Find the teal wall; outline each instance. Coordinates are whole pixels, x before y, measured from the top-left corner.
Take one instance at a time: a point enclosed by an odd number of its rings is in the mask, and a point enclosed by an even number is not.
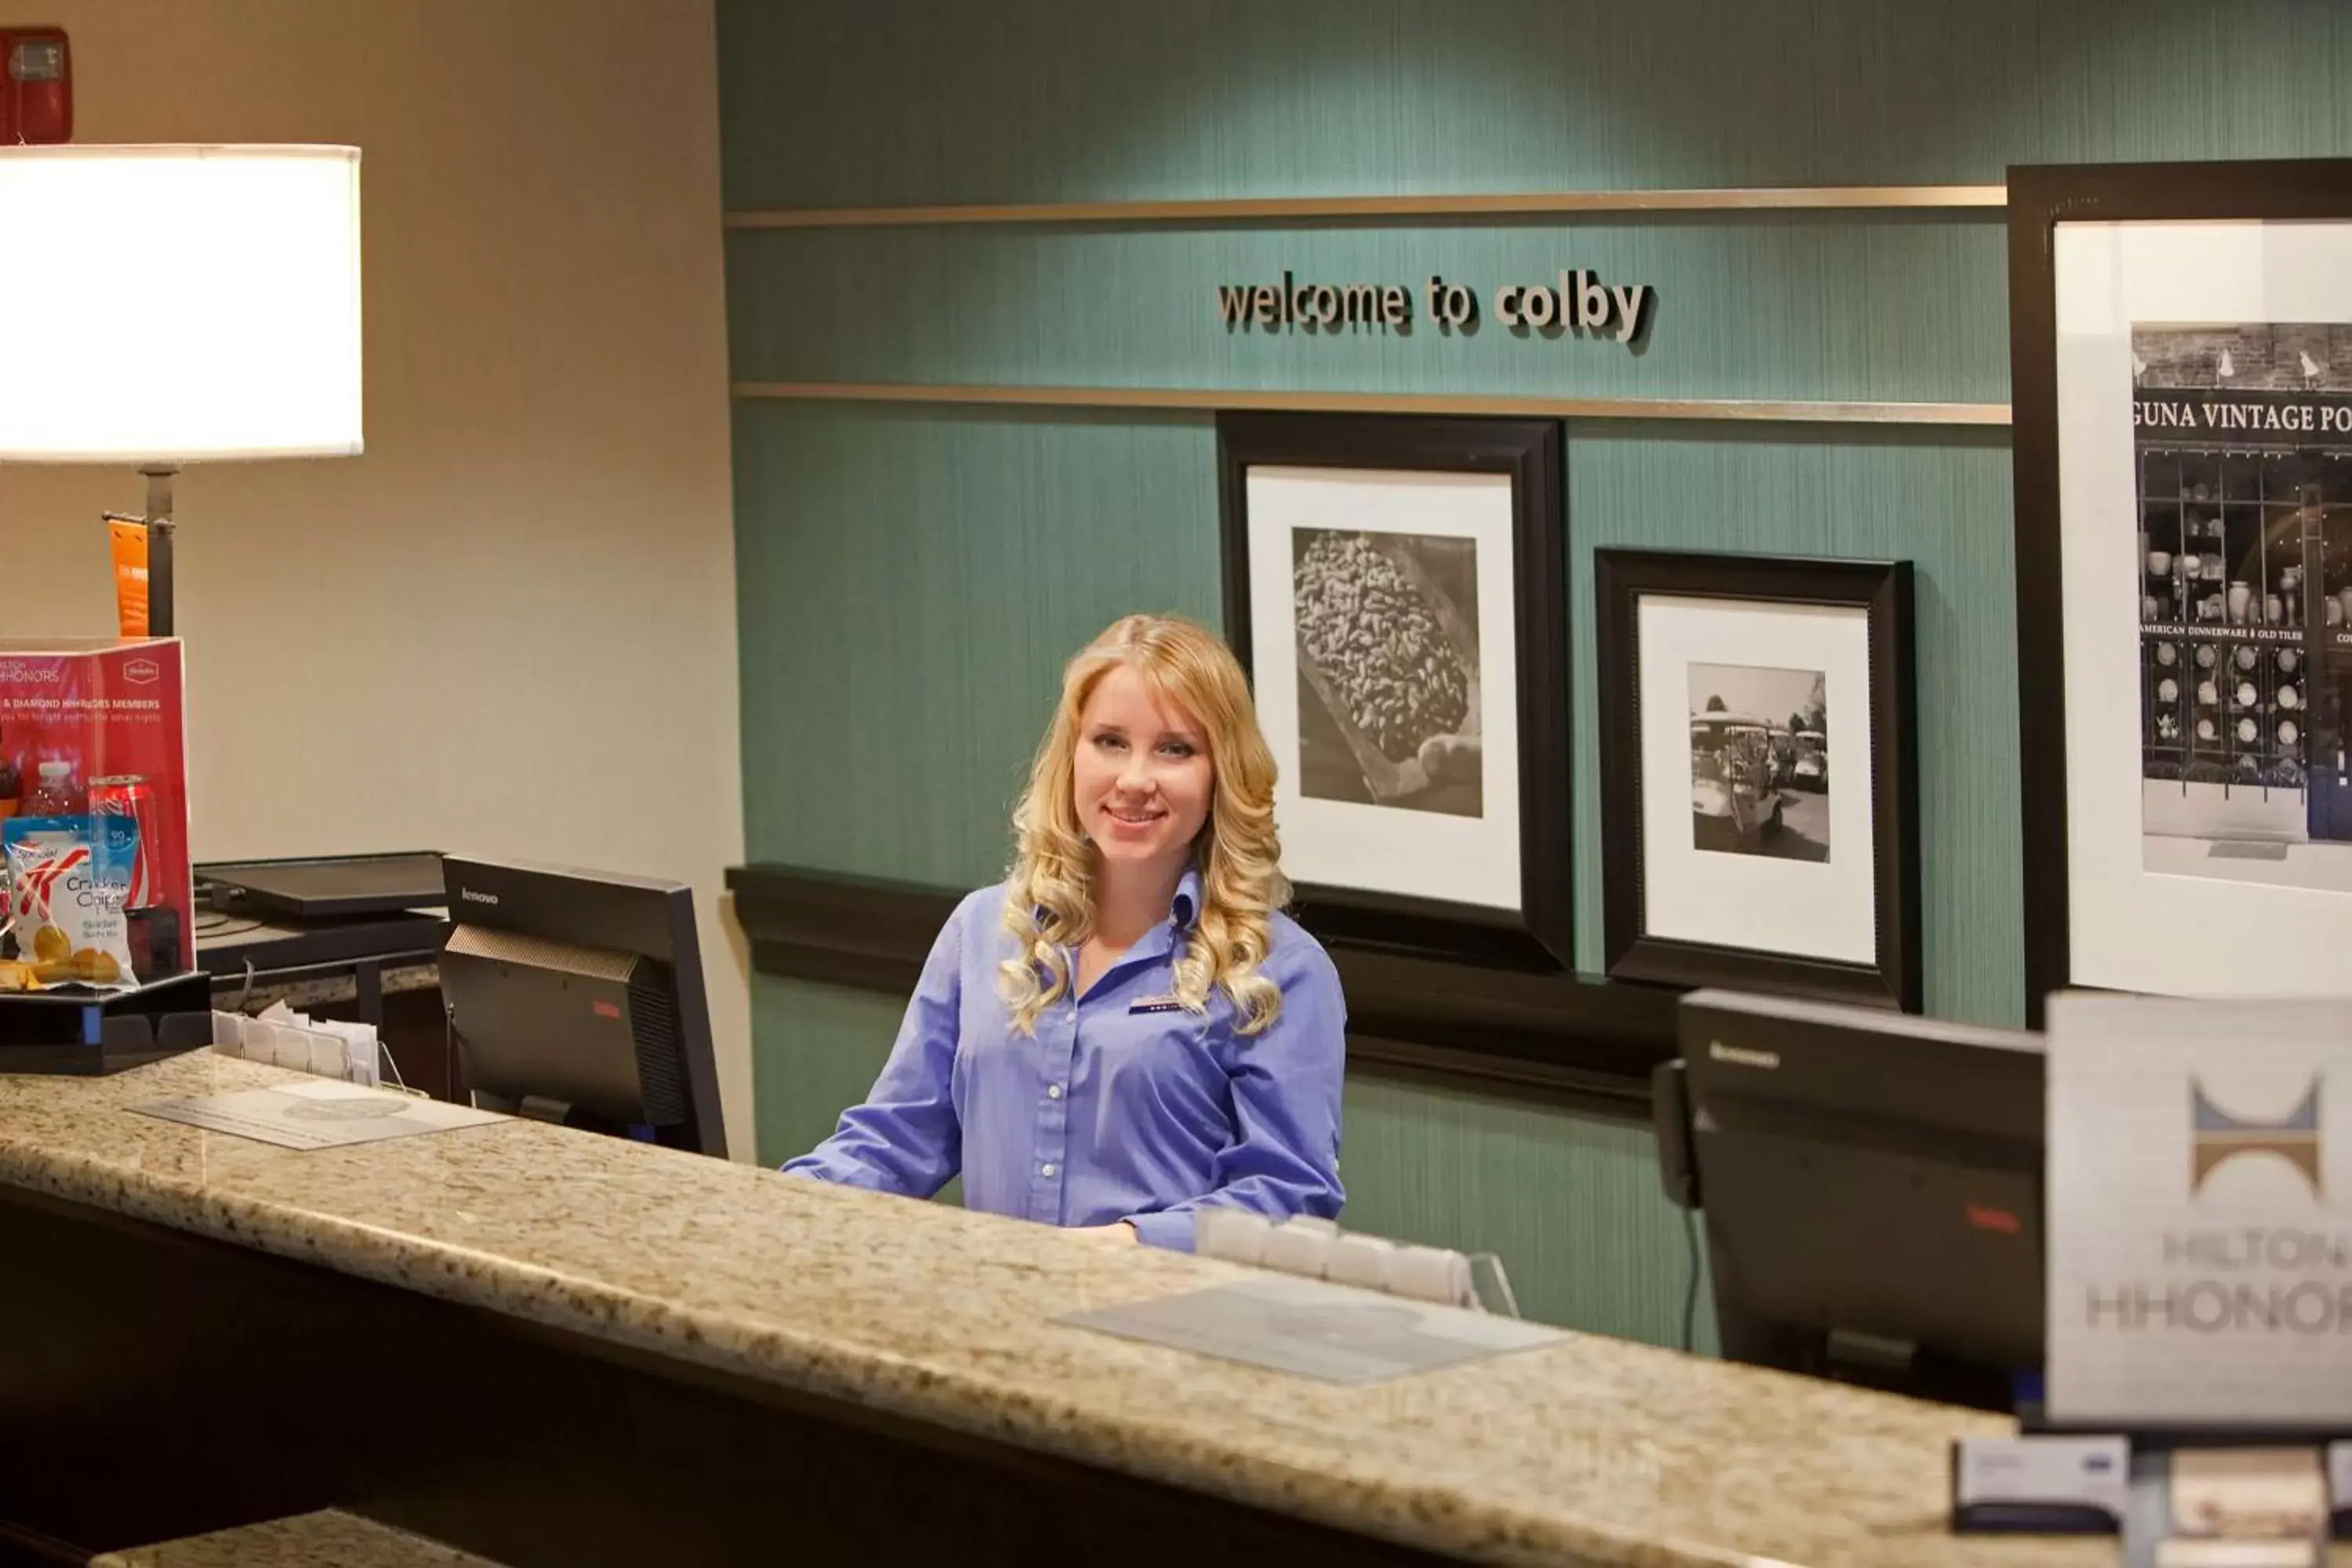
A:
[[[1165,3],[719,0],[723,172],[730,208],[1809,184],[1998,183],[2009,163],[2352,153],[2352,7],[2331,0],[2082,0],[1898,6],[1880,0],[1666,0],[1638,8],[1580,0],[1169,0]],[[2007,397],[2003,236],[1998,213],[1267,226],[734,232],[728,242],[733,373],[738,379],[1076,384],[1643,396],[1994,401]],[[1115,615],[1148,606],[1218,618],[1214,440],[1206,418],[742,402],[735,412],[747,838],[751,858],[969,885],[999,873],[1006,809],[1066,656]],[[1601,922],[1590,551],[1617,542],[1905,558],[1916,563],[1927,1005],[1936,1013],[2001,1024],[2021,1017],[2009,445],[2003,432],[1574,422],[1568,431],[1579,962],[1597,967]],[[1353,1226],[1503,1252],[1531,1315],[1603,1331],[1671,1340],[1688,1273],[1680,1218],[1658,1198],[1645,1132],[1458,1087],[1359,1073],[1348,1090],[1343,1164]],[[1654,327],[1639,350],[1501,330],[1398,335],[1229,332],[1213,319],[1213,286],[1295,273],[1320,280],[1537,282],[1574,266],[1657,287]],[[754,1013],[762,1158],[804,1149],[869,1082],[896,1026],[895,1001],[763,979]]]

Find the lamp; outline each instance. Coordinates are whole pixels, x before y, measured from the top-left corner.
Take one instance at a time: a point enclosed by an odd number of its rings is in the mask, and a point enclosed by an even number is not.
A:
[[[5,375],[0,375],[0,461],[136,463],[148,479],[150,632],[172,634],[172,476],[193,461],[358,454],[362,449],[362,330],[358,149],[329,146],[40,146],[0,148],[0,300],[6,301]]]

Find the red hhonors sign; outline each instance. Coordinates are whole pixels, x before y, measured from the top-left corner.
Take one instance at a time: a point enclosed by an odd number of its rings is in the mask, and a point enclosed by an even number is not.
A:
[[[2064,993],[2048,1009],[2048,1407],[2052,1419],[2069,1424],[2352,1427],[2352,1001],[2212,1002]]]
[[[22,983],[121,984],[194,967],[183,648],[178,640],[0,640],[0,826],[15,921],[9,973]]]

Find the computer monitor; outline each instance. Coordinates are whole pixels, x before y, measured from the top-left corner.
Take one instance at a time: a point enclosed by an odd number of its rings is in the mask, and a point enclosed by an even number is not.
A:
[[[726,1157],[709,1018],[690,889],[667,882],[455,855],[443,860],[450,927],[438,968],[464,1083],[481,1106]]]
[[[1875,1010],[1701,990],[1679,1003],[1680,1062],[1660,1072],[1660,1146],[1669,1187],[1705,1213],[1721,1349],[1726,1357],[2005,1411],[2036,1396],[2043,1351],[2043,1058],[2040,1036],[1948,1024]]]

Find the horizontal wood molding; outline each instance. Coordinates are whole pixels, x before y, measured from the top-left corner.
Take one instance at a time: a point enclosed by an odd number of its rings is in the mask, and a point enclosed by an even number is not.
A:
[[[1652,1068],[1675,1055],[1677,990],[1559,972],[1522,972],[1402,954],[1326,939],[1347,999],[1349,1063],[1463,1081],[1616,1118],[1646,1118]],[[955,889],[773,864],[731,867],[726,878],[758,972],[903,998],[912,990],[935,937],[961,895]],[[1314,910],[1296,911],[1312,930]]]
[[[734,397],[757,400],[1150,410],[1202,413],[1270,410],[1611,420],[2008,426],[2011,413],[2007,404],[1562,397],[1475,394],[1424,394],[1247,389],[765,381],[738,381],[730,385]]]
[[[1559,216],[1717,212],[1941,210],[2000,209],[2008,203],[2005,185],[1816,186],[1520,193],[1516,194],[1328,196],[1146,201],[874,206],[733,211],[723,216],[727,229],[748,230],[982,225],[1102,225],[1307,223],[1336,220]]]

